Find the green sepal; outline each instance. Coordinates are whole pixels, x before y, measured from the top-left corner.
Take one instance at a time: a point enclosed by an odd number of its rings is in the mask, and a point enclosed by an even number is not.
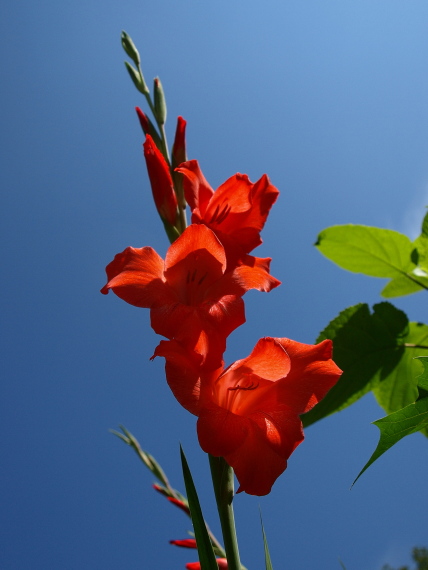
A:
[[[218,570],[218,566],[211,541],[204,520],[197,493],[189,467],[183,450],[180,444],[180,451],[183,474],[190,511],[197,545],[199,560],[201,566],[201,570]]]

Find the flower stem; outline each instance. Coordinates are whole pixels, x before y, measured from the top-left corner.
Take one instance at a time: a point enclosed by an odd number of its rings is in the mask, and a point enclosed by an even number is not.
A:
[[[239,551],[236,533],[233,509],[232,503],[234,494],[234,474],[233,470],[222,457],[214,457],[209,455],[210,466],[216,500],[222,531],[228,566],[228,570],[242,570],[239,555]]]

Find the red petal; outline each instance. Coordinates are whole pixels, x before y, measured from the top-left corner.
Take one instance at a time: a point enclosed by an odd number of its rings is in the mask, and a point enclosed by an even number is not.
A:
[[[156,349],[152,358],[159,356],[163,356],[166,360],[165,371],[168,384],[179,403],[192,414],[198,415],[199,411],[200,387],[200,365],[201,357],[195,353],[188,350],[176,340],[170,341],[161,341]]]
[[[190,225],[183,233],[169,248],[165,260],[165,277],[168,283],[179,293],[181,302],[190,305],[199,305],[205,298],[205,293],[210,286],[221,278],[226,268],[226,258],[224,249],[212,231],[204,225]]]
[[[163,304],[171,301],[172,293],[164,280],[163,273],[164,263],[161,257],[150,246],[139,249],[128,247],[121,253],[116,255],[114,259],[106,268],[108,282],[100,291],[106,295],[111,288],[117,296],[131,304],[140,307],[150,307]]]
[[[191,160],[181,164],[176,170],[184,175],[184,191],[186,200],[192,210],[200,210],[205,211],[206,206],[214,192],[213,190],[203,175],[198,163],[196,160]]]
[[[340,378],[342,372],[331,358],[333,345],[331,340],[326,340],[316,345],[308,345],[285,338],[278,338],[277,340],[284,347],[291,359],[292,365],[289,373],[281,385],[281,390],[286,398],[289,405],[294,407],[296,413],[301,414],[308,411],[321,400]]]
[[[232,296],[226,296],[216,302],[208,303],[199,307],[191,307],[178,303],[152,309],[151,314],[151,324],[155,332],[171,339],[175,338],[184,344],[188,350],[192,350],[203,356],[205,367],[219,367],[226,345],[226,338],[233,330],[245,322],[244,304],[241,298]]]
[[[234,271],[234,276],[244,290],[256,289],[260,291],[268,292],[282,283],[269,273],[270,258],[259,258],[248,255],[244,255],[240,264]]]
[[[225,373],[234,372],[239,375],[241,369],[249,371],[263,379],[273,381],[277,381],[284,377],[289,373],[291,365],[289,356],[280,343],[275,338],[267,337],[258,341],[252,352],[247,358],[237,361],[229,367]]]

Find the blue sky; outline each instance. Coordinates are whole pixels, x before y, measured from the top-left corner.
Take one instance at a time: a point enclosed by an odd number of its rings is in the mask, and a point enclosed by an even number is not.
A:
[[[252,292],[246,296],[247,323],[230,336],[226,362],[246,356],[261,336],[286,336],[309,344],[339,311],[358,302],[378,303],[382,281],[345,273],[327,261],[312,247],[318,232],[331,224],[356,223],[390,228],[416,236],[428,199],[428,65],[428,4],[421,0],[328,0],[246,1],[119,2],[91,0],[29,2],[25,0],[0,6],[3,88],[0,94],[2,112],[2,171],[3,351],[1,499],[1,570],[182,568],[194,555],[168,545],[168,539],[185,538],[190,522],[151,489],[152,478],[129,449],[107,431],[123,423],[163,465],[174,485],[182,490],[178,442],[184,445],[210,525],[218,531],[205,455],[198,449],[194,418],[178,405],[165,384],[162,361],[148,362],[158,339],[149,326],[149,314],[98,292],[105,282],[104,266],[124,247],[150,245],[163,255],[168,247],[152,203],[141,148],[143,138],[133,108],[145,103],[126,76],[119,32],[126,30],[139,46],[147,82],[159,74],[168,100],[168,134],[171,142],[177,114],[188,120],[188,155],[197,159],[214,188],[237,171],[247,173],[253,181],[266,172],[282,193],[263,232],[264,242],[256,255],[273,257],[272,273],[284,283],[268,295]],[[419,433],[402,441],[367,471],[350,492],[350,485],[378,442],[378,429],[369,423],[384,415],[370,394],[355,406],[312,427],[270,495],[264,498],[237,496],[236,513],[243,562],[251,569],[261,568],[263,558],[258,509],[260,504],[275,569],[311,570],[340,568],[339,557],[349,570],[380,570],[383,563],[406,564],[413,545],[427,545],[425,493],[427,466],[427,441]],[[394,302],[413,320],[428,322],[423,293]]]

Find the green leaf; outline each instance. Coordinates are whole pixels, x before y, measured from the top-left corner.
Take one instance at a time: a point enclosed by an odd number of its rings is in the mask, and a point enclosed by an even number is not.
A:
[[[201,570],[218,570],[218,567],[210,538],[208,534],[199,501],[197,493],[189,467],[182,447],[180,445],[180,450],[183,474],[190,511],[196,539],[199,559],[201,566]]]
[[[344,269],[354,272],[376,277],[393,279],[381,292],[384,297],[391,297],[413,293],[428,287],[428,278],[414,273],[417,268],[414,258],[415,246],[407,236],[392,230],[378,228],[359,225],[345,225],[341,226],[333,226],[322,231],[319,235],[315,245],[323,255]]]
[[[265,566],[266,570],[273,570],[273,568],[270,556],[267,540],[264,528],[261,512],[260,513],[260,518],[262,531],[264,547],[265,561]]]
[[[423,366],[423,371],[421,375],[417,377],[417,384],[419,392],[420,393],[422,389],[426,391],[428,391],[428,358],[426,357],[416,357],[421,363]]]
[[[406,436],[427,428],[428,424],[428,398],[425,397],[408,406],[372,423],[380,429],[380,439],[374,452],[369,460],[360,472],[354,481],[353,485],[363,473],[371,465],[384,453],[400,440]]]
[[[428,326],[416,323],[409,323],[405,314],[387,302],[374,305],[372,314],[367,304],[361,304],[345,309],[320,333],[317,343],[327,338],[333,340],[333,359],[343,371],[342,377],[321,402],[308,413],[302,416],[303,425],[307,426],[352,404],[372,389],[380,405],[389,413],[397,410],[415,401],[417,394],[417,384],[416,377],[420,372],[421,366],[414,356],[428,356]]]
[[[374,387],[373,392],[379,405],[388,413],[397,411],[414,402],[418,396],[418,377],[422,371],[421,360],[414,357],[427,356],[428,352],[427,348],[422,348],[428,346],[428,327],[420,323],[409,323],[407,335],[404,339],[405,347],[401,358],[393,370],[391,370],[378,385]]]

